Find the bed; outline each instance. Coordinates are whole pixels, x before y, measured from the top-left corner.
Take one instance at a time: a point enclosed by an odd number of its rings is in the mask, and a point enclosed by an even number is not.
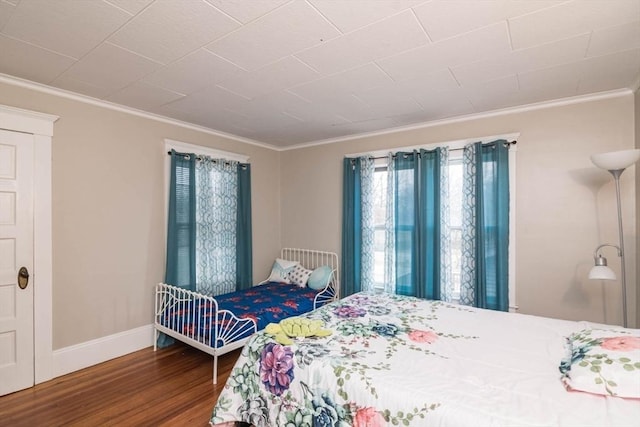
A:
[[[337,299],[339,290],[338,260],[336,253],[307,249],[283,248],[279,260],[287,260],[309,271],[326,269],[326,284],[316,290],[306,287],[266,280],[248,289],[215,296],[210,296],[162,283],[157,285],[155,291],[155,338],[154,351],[157,350],[157,337],[162,333],[195,347],[213,356],[213,383],[217,384],[217,362],[219,356],[243,346],[252,335],[272,322],[311,311]]]
[[[320,321],[332,334],[328,336],[297,339],[290,345],[279,344],[265,331],[255,335],[247,342],[224,387],[213,410],[210,424],[231,425],[239,421],[257,426],[378,426],[391,425],[426,426],[637,426],[640,419],[640,400],[619,396],[640,393],[640,330],[582,322],[566,321],[512,313],[506,313],[388,294],[359,293],[327,305],[303,317]]]

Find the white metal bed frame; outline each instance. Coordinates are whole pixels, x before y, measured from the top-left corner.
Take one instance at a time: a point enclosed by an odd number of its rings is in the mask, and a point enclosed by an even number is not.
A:
[[[257,325],[253,319],[241,319],[229,310],[219,310],[216,298],[162,283],[156,286],[155,295],[155,313],[154,324],[155,328],[154,351],[157,351],[157,339],[161,332],[209,354],[213,356],[213,384],[217,384],[217,367],[218,357],[243,346],[253,333],[257,332]],[[339,298],[339,269],[337,253],[307,249],[289,248],[282,248],[280,258],[299,262],[303,267],[312,270],[321,266],[329,266],[333,271],[333,275],[327,286],[317,294],[314,300],[314,309]],[[208,318],[214,320],[213,325],[209,326],[200,324],[201,319],[196,314],[196,309],[191,314],[193,323],[197,323],[197,327],[186,333],[180,330],[175,318],[171,317],[162,323],[163,317],[167,310],[177,307],[187,307],[189,302],[202,299],[210,303],[214,309],[213,315]],[[253,332],[248,337],[236,339],[248,332]],[[202,330],[201,325],[207,332],[202,336],[197,332]],[[223,344],[218,346],[220,340]],[[216,318],[221,321],[215,322]]]

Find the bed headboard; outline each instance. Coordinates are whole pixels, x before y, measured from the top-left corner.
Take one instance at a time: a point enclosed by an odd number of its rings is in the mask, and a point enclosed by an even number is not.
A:
[[[333,278],[334,288],[339,294],[340,286],[340,279],[338,257],[336,253],[309,249],[289,248],[283,248],[281,251],[281,258],[286,260],[297,261],[304,267],[312,270],[325,265],[336,271]]]

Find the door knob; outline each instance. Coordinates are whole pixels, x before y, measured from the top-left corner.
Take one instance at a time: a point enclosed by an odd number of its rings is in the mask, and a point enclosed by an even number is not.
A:
[[[18,285],[21,289],[25,289],[28,285],[29,279],[29,273],[27,268],[23,266],[19,269],[18,276]]]

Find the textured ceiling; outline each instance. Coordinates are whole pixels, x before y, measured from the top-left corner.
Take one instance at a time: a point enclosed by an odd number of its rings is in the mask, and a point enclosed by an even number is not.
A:
[[[343,137],[538,102],[637,86],[640,75],[640,0],[433,0],[429,1],[385,0],[0,0],[0,73],[71,91],[279,147]]]

